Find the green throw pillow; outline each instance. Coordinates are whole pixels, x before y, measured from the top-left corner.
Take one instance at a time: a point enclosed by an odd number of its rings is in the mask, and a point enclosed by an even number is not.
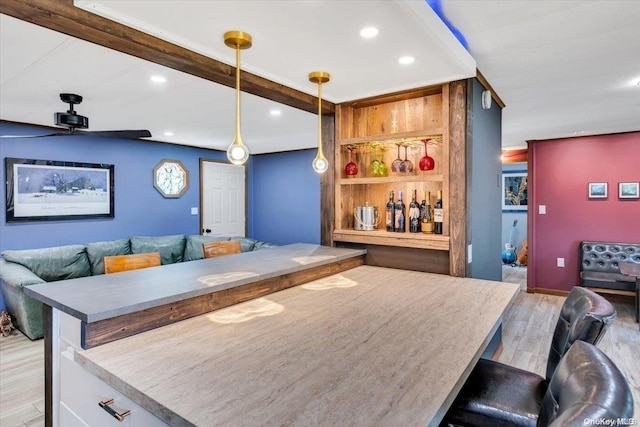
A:
[[[104,264],[103,260],[105,256],[124,255],[131,254],[129,239],[119,239],[119,240],[100,242],[94,242],[86,245],[86,249],[91,268],[91,274],[94,275],[104,274]]]
[[[158,252],[160,253],[162,265],[180,262],[183,260],[183,256],[186,239],[184,235],[171,235],[169,236],[150,237],[144,236],[134,236],[130,238],[131,252],[134,254]]]
[[[204,258],[203,247],[203,243],[214,241],[228,241],[230,237],[224,236],[213,236],[193,235],[189,235],[186,239],[186,244],[184,253],[184,257],[183,261],[190,261],[202,259]]]
[[[6,250],[1,253],[5,260],[23,265],[41,278],[47,282],[90,276],[90,265],[84,245],[69,245],[57,247],[26,250]]]

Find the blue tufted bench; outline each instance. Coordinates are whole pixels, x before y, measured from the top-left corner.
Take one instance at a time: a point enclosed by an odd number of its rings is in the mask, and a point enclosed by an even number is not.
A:
[[[637,313],[640,296],[640,289],[637,288],[635,277],[621,274],[618,263],[626,262],[640,264],[640,244],[584,241],[580,245],[580,277],[582,286],[592,288],[597,292],[631,296],[635,296],[636,311]]]

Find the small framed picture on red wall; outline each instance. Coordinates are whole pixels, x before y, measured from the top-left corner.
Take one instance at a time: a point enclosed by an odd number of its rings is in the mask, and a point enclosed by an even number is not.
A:
[[[604,182],[594,182],[588,184],[588,199],[606,199],[608,196],[608,183]]]
[[[619,199],[636,199],[640,198],[640,182],[619,182]]]

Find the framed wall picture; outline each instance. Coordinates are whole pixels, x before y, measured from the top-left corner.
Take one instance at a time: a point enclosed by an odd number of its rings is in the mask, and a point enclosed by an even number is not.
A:
[[[608,196],[608,183],[604,182],[594,182],[588,184],[588,199],[606,199]]]
[[[506,212],[511,212],[526,211],[528,203],[528,186],[527,171],[515,171],[513,172],[504,172],[502,175],[502,210]]]
[[[5,158],[6,186],[6,222],[47,221],[106,218],[114,218],[114,165],[59,161],[10,158]]]
[[[620,182],[619,185],[619,199],[636,199],[640,198],[640,182]]]

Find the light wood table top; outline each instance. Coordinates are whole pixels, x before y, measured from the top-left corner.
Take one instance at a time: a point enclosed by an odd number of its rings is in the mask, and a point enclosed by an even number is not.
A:
[[[362,266],[344,272],[253,300],[87,350],[76,352],[74,358],[81,365],[160,418],[173,425],[222,426],[298,425],[381,426],[414,426],[437,425],[500,324],[503,313],[513,302],[519,290],[519,285],[368,266]]]

